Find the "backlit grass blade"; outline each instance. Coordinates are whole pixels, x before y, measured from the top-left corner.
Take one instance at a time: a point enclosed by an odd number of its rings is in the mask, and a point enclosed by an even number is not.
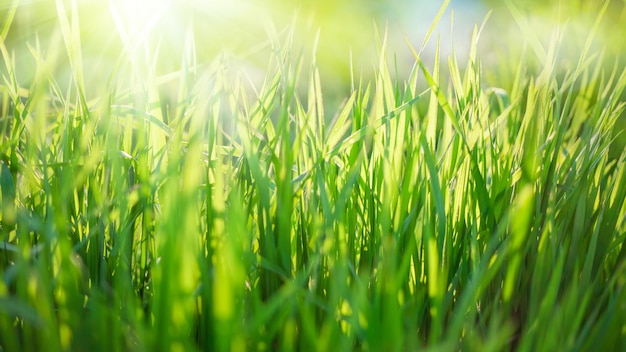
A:
[[[3,43],[7,39],[7,35],[15,17],[17,10],[20,5],[20,0],[13,0],[5,16],[4,20],[0,29],[0,39]]]
[[[407,40],[407,44],[409,47],[428,84],[430,88],[435,94],[440,106],[452,124],[456,132],[460,137],[467,146],[467,141],[464,133],[459,123],[457,116],[453,111],[444,93],[433,77],[429,72],[425,66],[419,55]]]
[[[604,40],[600,16],[583,31],[588,39],[578,44],[570,25],[557,27],[549,38],[530,27],[525,5],[508,5],[513,18],[527,35],[520,48],[504,33],[502,9],[496,9],[468,34],[469,46],[452,48],[445,66],[446,52],[439,35],[431,53],[428,47],[451,0],[443,1],[418,51],[411,47],[413,69],[406,73],[402,53],[393,53],[394,23],[372,41],[378,52],[374,67],[359,72],[360,59],[352,47],[349,81],[336,80],[323,51],[329,28],[321,26],[312,46],[298,33],[302,20],[282,31],[268,24],[268,44],[243,51],[255,53],[252,64],[234,53],[212,60],[205,25],[191,17],[184,30],[173,30],[165,20],[149,19],[163,27],[135,36],[120,7],[112,3],[101,17],[119,30],[110,43],[91,43],[89,5],[73,0],[51,2],[53,33],[28,29],[22,44],[19,29],[30,17],[23,2],[6,3],[7,19],[0,29],[3,80],[0,84],[0,349],[8,350],[146,350],[445,350],[611,349],[623,342],[623,279],[626,268],[626,155],[619,141],[626,71]],[[106,82],[86,79],[110,56],[92,57],[110,45],[116,60]],[[581,6],[608,18],[613,6],[605,2]],[[172,55],[170,35],[180,35],[183,48]],[[187,5],[177,3],[170,11],[179,16]],[[228,43],[234,52],[241,43]]]
[[[425,36],[421,47],[419,53],[421,54],[424,50],[430,38],[434,32],[442,17],[450,3],[450,0],[444,0],[433,20]]]

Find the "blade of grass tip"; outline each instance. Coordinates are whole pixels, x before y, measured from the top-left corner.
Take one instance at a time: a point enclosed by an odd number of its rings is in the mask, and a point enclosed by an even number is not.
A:
[[[426,122],[426,137],[429,142],[434,146],[436,145],[438,130],[439,121],[438,116],[439,111],[438,107],[439,101],[437,98],[437,94],[435,89],[431,89],[431,91]],[[435,57],[432,73],[433,79],[436,84],[438,84],[440,79],[440,38],[439,35],[436,42]]]
[[[478,56],[478,46],[481,35],[491,15],[491,11],[489,11],[481,23],[480,27],[474,26],[471,39],[471,43],[464,83],[467,94],[464,92],[463,96],[467,96],[471,93],[477,94],[477,92],[481,90],[480,83],[480,78],[481,74],[480,67],[480,62]]]
[[[21,117],[21,113],[24,108],[24,104],[19,97],[20,97],[21,93],[21,89],[18,84],[14,69],[12,63],[14,63],[14,56],[11,56],[5,44],[4,40],[0,40],[0,53],[2,54],[2,58],[5,64],[7,71],[8,78],[3,73],[2,77],[5,84],[5,88],[8,90],[9,96],[14,100],[15,108],[18,113],[17,115]],[[23,96],[28,96],[28,92],[24,92]]]
[[[457,117],[453,111],[444,93],[437,84],[435,80],[431,75],[421,59],[420,55],[417,53],[406,36],[405,35],[405,40],[415,59],[426,79],[428,84],[432,90],[434,90],[438,101],[441,107],[450,120],[454,128],[459,135],[465,145],[469,151],[469,146],[465,134],[461,128]]]
[[[352,110],[354,101],[357,93],[353,93],[347,101],[343,105],[343,107],[331,123],[329,130],[329,133],[326,139],[326,144],[332,147],[332,149],[339,144],[343,143],[343,137],[352,126],[352,123],[348,119],[351,115]]]
[[[8,32],[14,19],[17,9],[21,0],[13,0],[5,17],[5,21],[0,29],[0,38],[3,42],[7,39]]]
[[[376,41],[378,52],[379,52],[378,57],[379,57],[378,68],[376,72],[374,95],[370,111],[371,116],[380,116],[387,113],[392,105],[389,95],[392,90],[389,75],[387,63],[386,49],[388,40],[388,31],[386,26],[381,40],[379,31],[376,28]]]
[[[317,65],[316,55],[319,37],[319,31],[317,31],[313,48],[314,55],[311,70],[311,74],[308,97],[307,117],[310,121],[309,124],[311,124],[313,129],[314,134],[312,138],[313,144],[319,152],[322,148],[321,143],[324,137],[324,108],[320,75]]]
[[[443,253],[443,246],[445,238],[445,228],[446,230],[445,221],[446,217],[444,200],[438,173],[438,169],[433,152],[429,146],[424,133],[420,133],[420,141],[429,175],[429,180],[431,188],[431,194],[434,201],[438,219],[437,234],[437,248],[439,253]]]
[[[493,9],[490,9],[485,16],[479,28],[477,38],[476,37],[477,41],[479,39],[489,20],[493,13]]]
[[[366,136],[368,129],[375,130],[383,126],[392,119],[396,118],[401,115],[401,113],[415,104],[422,96],[417,96],[393,110],[367,125],[363,126],[341,141],[343,142],[336,145],[325,153],[325,158],[329,159],[337,155],[354,144],[363,140]]]
[[[350,74],[351,92],[355,92],[355,86],[354,67],[354,62],[352,48],[351,46],[349,49],[349,62]]]
[[[80,34],[80,29],[78,17],[78,6],[76,0],[71,0],[71,5],[70,18],[68,19],[65,7],[62,0],[56,0],[57,11],[63,39],[65,44],[73,76],[81,106],[81,112],[89,117],[89,109],[86,101],[82,57],[82,52]]]
[[[41,56],[41,50],[36,49],[27,42],[27,46],[31,54],[37,63],[37,68],[42,71],[42,72],[47,79],[50,87],[56,98],[60,100],[61,106],[67,106],[66,102],[59,86],[57,82],[49,68],[54,66],[53,60],[57,57],[55,47],[45,59]]]
[[[579,58],[575,72],[573,76],[577,77],[580,70],[586,60],[589,51],[594,40],[605,13],[608,7],[612,0],[605,0],[605,1],[599,12],[591,29],[589,32]]]
[[[420,56],[427,44],[435,29],[439,23],[449,4],[451,0],[445,0],[442,4],[438,11],[425,36],[421,47],[419,52]]]
[[[461,101],[463,96],[462,84],[463,85],[459,70],[459,66],[454,43],[454,39],[455,35],[454,30],[454,11],[453,8],[451,12],[450,27],[451,39],[450,47],[451,53],[448,57],[448,67],[450,78],[455,95],[458,97],[457,100]]]

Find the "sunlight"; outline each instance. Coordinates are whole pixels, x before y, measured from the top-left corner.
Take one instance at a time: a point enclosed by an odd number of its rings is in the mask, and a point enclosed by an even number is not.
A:
[[[205,1],[197,0],[108,0],[113,23],[125,46],[128,53],[134,55],[148,44],[160,46],[162,50],[170,55],[183,50],[181,46],[190,30],[196,34],[200,34],[204,41],[203,50],[210,52],[212,56],[225,47],[239,46],[245,48],[253,42],[258,42],[257,34],[261,32],[257,27],[261,20],[263,11],[249,1],[237,0],[227,2],[212,0]]]
[[[143,43],[162,17],[174,8],[174,0],[109,0],[109,5],[111,13],[117,29],[122,38],[127,42],[127,45],[135,46]]]

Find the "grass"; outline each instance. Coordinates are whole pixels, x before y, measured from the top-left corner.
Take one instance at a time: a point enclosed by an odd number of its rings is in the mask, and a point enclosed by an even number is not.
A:
[[[335,114],[327,117],[317,65],[305,65],[290,34],[275,35],[266,78],[259,90],[250,89],[243,77],[225,69],[222,61],[208,66],[195,61],[195,39],[189,35],[180,70],[174,73],[178,97],[164,99],[159,89],[167,77],[155,76],[155,55],[133,61],[123,56],[108,83],[93,88],[101,93],[90,98],[83,75],[77,19],[58,2],[61,33],[45,48],[30,46],[37,70],[31,86],[19,86],[11,50],[4,45],[11,18],[2,26],[1,140],[0,351],[67,350],[420,350],[620,350],[626,347],[626,153],[609,158],[615,124],[623,112],[626,71],[619,64],[607,71],[604,56],[590,52],[593,31],[574,69],[557,75],[560,34],[544,48],[539,73],[529,72],[522,56],[506,87],[487,87],[476,46],[480,32],[476,29],[467,65],[461,68],[454,55],[427,68],[418,49],[413,49],[416,65],[407,79],[398,78],[388,64],[384,37],[379,40],[380,54],[373,81],[364,81],[353,73],[352,89]],[[49,63],[66,57],[71,67],[70,85],[60,84]]]

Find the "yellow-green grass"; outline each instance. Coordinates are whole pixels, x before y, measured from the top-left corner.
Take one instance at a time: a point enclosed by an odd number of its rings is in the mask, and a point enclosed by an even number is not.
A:
[[[10,24],[2,25],[1,142],[0,349],[8,351],[67,350],[360,350],[387,351],[418,350],[620,350],[626,346],[626,153],[609,156],[616,122],[625,107],[620,98],[626,85],[625,68],[590,51],[594,30],[570,71],[558,71],[559,32],[544,50],[537,73],[527,69],[525,55],[510,58],[516,68],[501,87],[485,85],[485,73],[476,50],[480,30],[475,31],[467,65],[460,67],[454,54],[430,67],[421,60],[421,48],[413,48],[415,69],[404,79],[388,66],[385,35],[379,42],[379,63],[370,82],[351,71],[351,90],[336,112],[327,111],[315,59],[306,65],[289,31],[271,36],[272,54],[261,89],[255,90],[218,60],[212,64],[198,63],[194,54],[199,43],[190,33],[179,69],[167,77],[155,75],[156,56],[122,57],[108,81],[85,82],[77,15],[57,1],[60,34],[45,47],[30,46],[37,70],[30,86],[21,86],[14,74],[17,63],[4,43]],[[71,70],[70,84],[60,84],[49,64],[54,60],[68,60]],[[177,92],[164,100],[160,88],[173,77]],[[437,16],[423,43],[434,40]]]

